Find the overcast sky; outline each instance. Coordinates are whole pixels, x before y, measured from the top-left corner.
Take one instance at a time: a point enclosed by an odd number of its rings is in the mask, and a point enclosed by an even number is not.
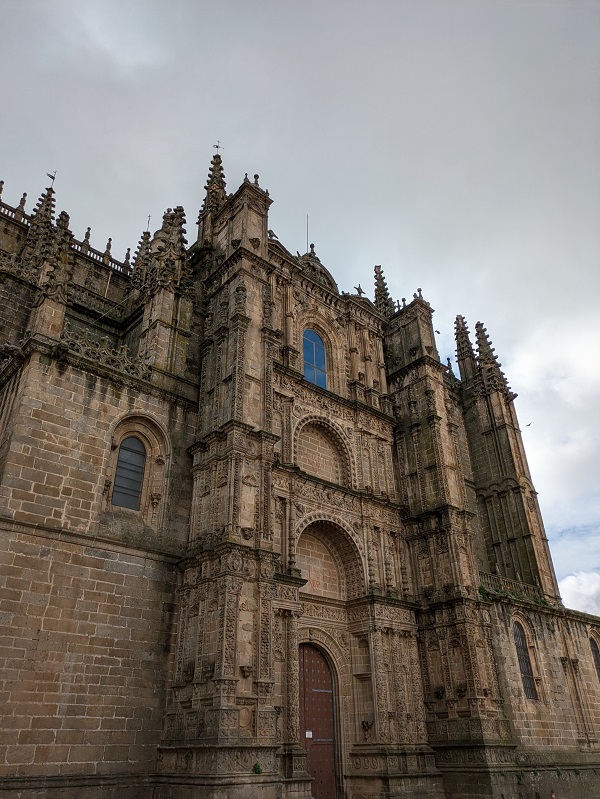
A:
[[[373,264],[382,264],[393,297],[411,297],[419,286],[433,307],[441,357],[454,356],[453,324],[456,314],[485,323],[512,388],[519,394],[516,406],[566,605],[600,613],[600,310],[600,0],[470,0],[338,0],[194,0],[92,0],[1,0],[2,78],[0,89],[0,178],[5,180],[3,200],[15,206],[26,190],[29,211],[48,182],[46,173],[56,171],[57,208],[67,210],[77,239],[91,226],[93,246],[103,250],[110,235],[116,258],[135,248],[150,214],[153,231],[166,208],[181,204],[187,212],[189,242],[193,241],[213,144],[220,140],[229,192],[236,190],[247,172],[272,194],[270,226],[290,251],[306,250],[306,214],[317,253],[346,292],[359,284],[372,295]]]

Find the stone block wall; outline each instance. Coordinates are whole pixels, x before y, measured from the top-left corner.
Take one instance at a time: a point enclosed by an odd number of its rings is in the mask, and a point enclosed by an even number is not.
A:
[[[299,466],[302,470],[319,477],[332,483],[342,483],[348,479],[344,473],[343,461],[338,451],[336,444],[326,432],[313,424],[306,424],[300,434],[298,444],[298,458]]]
[[[4,273],[0,275],[0,347],[6,342],[15,345],[24,337],[33,304],[33,293],[31,285],[15,276]]]
[[[19,522],[66,528],[82,533],[99,532],[105,537],[114,537],[126,543],[159,549],[181,550],[186,545],[191,485],[187,448],[192,441],[194,414],[156,393],[141,394],[139,386],[109,380],[34,352],[21,377],[20,390],[23,399],[14,416],[12,437],[5,455],[2,492],[5,515]],[[118,421],[134,416],[142,426],[146,423],[162,431],[163,447],[164,479],[155,515],[119,512],[110,526],[102,525],[104,513],[111,513],[110,492],[115,460],[113,434]],[[159,515],[171,486],[177,500],[169,504],[169,511]],[[147,463],[148,471],[156,468],[155,463]]]
[[[153,771],[160,733],[171,640],[176,578],[174,566],[169,560],[74,537],[33,530],[21,525],[5,523],[0,528],[0,579],[3,589],[0,604],[0,695],[3,709],[0,719],[0,782],[3,791],[19,785],[19,778],[26,774],[29,788],[34,786],[36,778],[56,778],[56,785],[69,785],[69,780],[60,778]]]
[[[495,653],[508,715],[516,742],[525,749],[541,748],[545,751],[571,747],[576,740],[582,754],[597,747],[600,733],[600,707],[598,703],[598,676],[595,672],[586,624],[577,618],[578,614],[561,611],[534,609],[523,604],[497,603],[494,607],[494,621],[492,625]],[[513,635],[513,623],[516,619],[525,630],[538,696],[536,701],[525,696]]]

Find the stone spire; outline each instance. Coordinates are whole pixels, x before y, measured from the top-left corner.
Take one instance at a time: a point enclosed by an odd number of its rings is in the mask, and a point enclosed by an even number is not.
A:
[[[388,318],[394,315],[395,311],[394,303],[390,296],[386,281],[382,269],[380,265],[374,265],[375,281],[375,305],[378,311],[384,316]]]
[[[29,263],[34,274],[38,276],[44,261],[53,259],[58,244],[56,233],[64,230],[64,218],[60,217],[60,227],[54,228],[55,204],[55,193],[53,187],[48,187],[40,197],[30,217],[30,223],[21,255],[22,260]],[[24,194],[17,210],[21,219],[24,215],[24,206],[26,195]]]
[[[133,267],[131,283],[131,288],[136,289],[141,292],[145,290],[148,282],[148,272],[151,258],[150,245],[150,233],[147,229],[142,234],[133,259]]]
[[[197,224],[198,228],[198,242],[204,245],[212,245],[214,232],[213,225],[216,216],[225,204],[227,198],[225,177],[221,157],[217,152],[212,158],[205,187],[206,195],[199,213]]]
[[[218,211],[223,205],[227,198],[225,177],[221,157],[217,152],[213,157],[210,165],[207,182],[205,188],[207,193],[202,208],[202,212],[211,211]]]
[[[464,318],[462,315],[457,315],[455,323],[455,335],[457,348],[456,351],[461,380],[465,381],[473,378],[476,371],[476,363],[473,348],[470,340],[468,327]]]
[[[477,351],[477,357],[478,365],[486,386],[500,390],[507,394],[509,399],[513,399],[517,396],[512,393],[505,376],[501,369],[501,364],[496,357],[494,348],[492,346],[487,331],[482,322],[477,322],[475,327],[476,331]]]

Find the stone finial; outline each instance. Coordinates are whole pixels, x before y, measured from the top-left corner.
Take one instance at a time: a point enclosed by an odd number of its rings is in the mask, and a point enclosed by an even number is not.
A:
[[[90,250],[90,241],[91,227],[88,226],[85,233],[84,238],[82,242],[82,249],[86,251]]]
[[[4,184],[4,180],[0,180],[0,200],[1,202],[1,197],[3,192]]]
[[[56,226],[64,230],[68,230],[69,228],[70,216],[63,209],[60,213],[56,222]]]
[[[125,266],[130,267],[131,248],[128,247],[123,262]]]
[[[25,205],[28,193],[24,192],[17,207],[16,212],[16,219],[22,219],[25,214]]]
[[[106,246],[106,248],[103,254],[103,259],[104,263],[109,263],[111,258],[112,237],[109,237]]]

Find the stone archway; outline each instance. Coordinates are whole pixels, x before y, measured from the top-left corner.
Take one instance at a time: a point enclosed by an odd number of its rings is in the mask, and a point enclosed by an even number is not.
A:
[[[295,559],[296,565],[300,570],[302,577],[308,581],[302,592],[331,599],[346,600],[362,596],[365,591],[365,579],[362,558],[354,542],[343,527],[327,519],[316,519],[303,528],[296,545]]]

